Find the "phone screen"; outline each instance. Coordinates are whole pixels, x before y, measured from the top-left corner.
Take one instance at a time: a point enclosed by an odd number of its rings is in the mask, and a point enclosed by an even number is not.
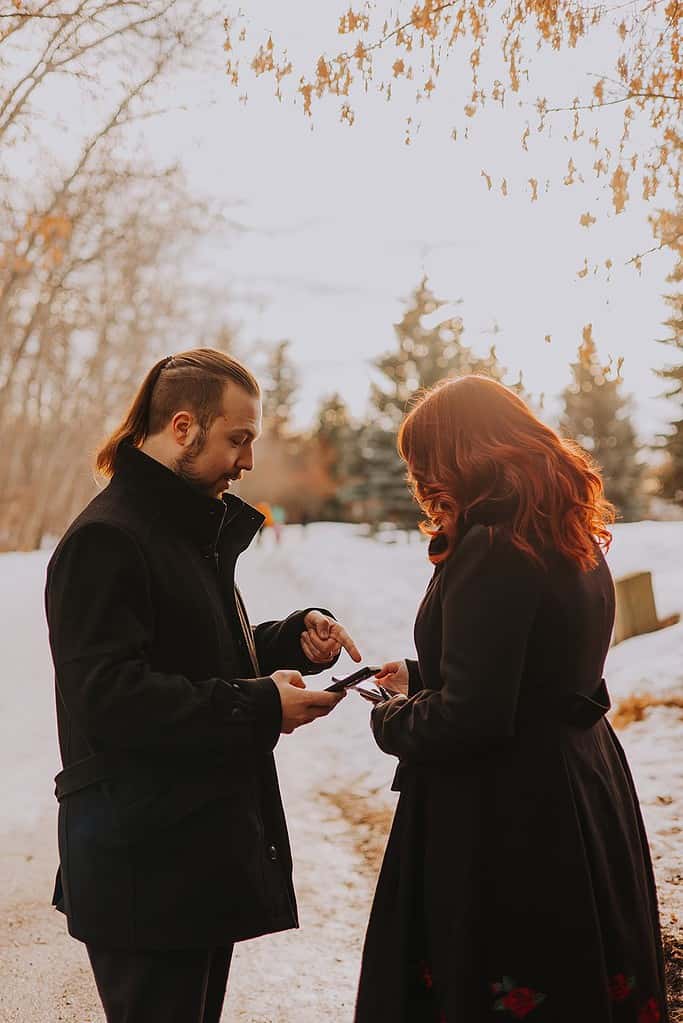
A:
[[[368,666],[358,670],[347,676],[339,678],[333,678],[332,685],[326,687],[325,691],[330,692],[340,692],[349,687],[357,684],[373,677],[379,672],[380,668],[373,666]]]

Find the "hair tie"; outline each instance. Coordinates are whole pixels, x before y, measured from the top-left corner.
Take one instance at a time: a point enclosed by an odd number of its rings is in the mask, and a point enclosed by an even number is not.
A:
[[[167,357],[161,369],[175,368],[175,364],[174,359],[176,358],[172,355]]]

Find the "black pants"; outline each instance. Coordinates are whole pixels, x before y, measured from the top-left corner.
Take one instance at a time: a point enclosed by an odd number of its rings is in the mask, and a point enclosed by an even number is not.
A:
[[[109,950],[88,945],[87,950],[108,1023],[219,1023],[226,990],[233,946],[210,949],[141,951]]]

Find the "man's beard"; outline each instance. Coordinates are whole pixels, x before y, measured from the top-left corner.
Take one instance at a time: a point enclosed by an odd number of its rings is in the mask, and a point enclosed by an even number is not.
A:
[[[174,470],[177,475],[192,487],[206,494],[210,493],[213,497],[215,488],[203,481],[194,468],[198,456],[204,448],[206,441],[206,431],[200,431],[187,449],[181,454],[176,463]]]

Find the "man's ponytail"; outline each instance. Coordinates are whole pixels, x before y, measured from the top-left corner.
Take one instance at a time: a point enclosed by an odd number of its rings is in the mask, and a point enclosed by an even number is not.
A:
[[[96,471],[102,476],[109,477],[113,475],[118,452],[123,444],[129,444],[139,448],[149,434],[150,411],[152,395],[162,370],[168,361],[167,357],[155,364],[142,382],[124,419],[98,452],[96,458]]]

